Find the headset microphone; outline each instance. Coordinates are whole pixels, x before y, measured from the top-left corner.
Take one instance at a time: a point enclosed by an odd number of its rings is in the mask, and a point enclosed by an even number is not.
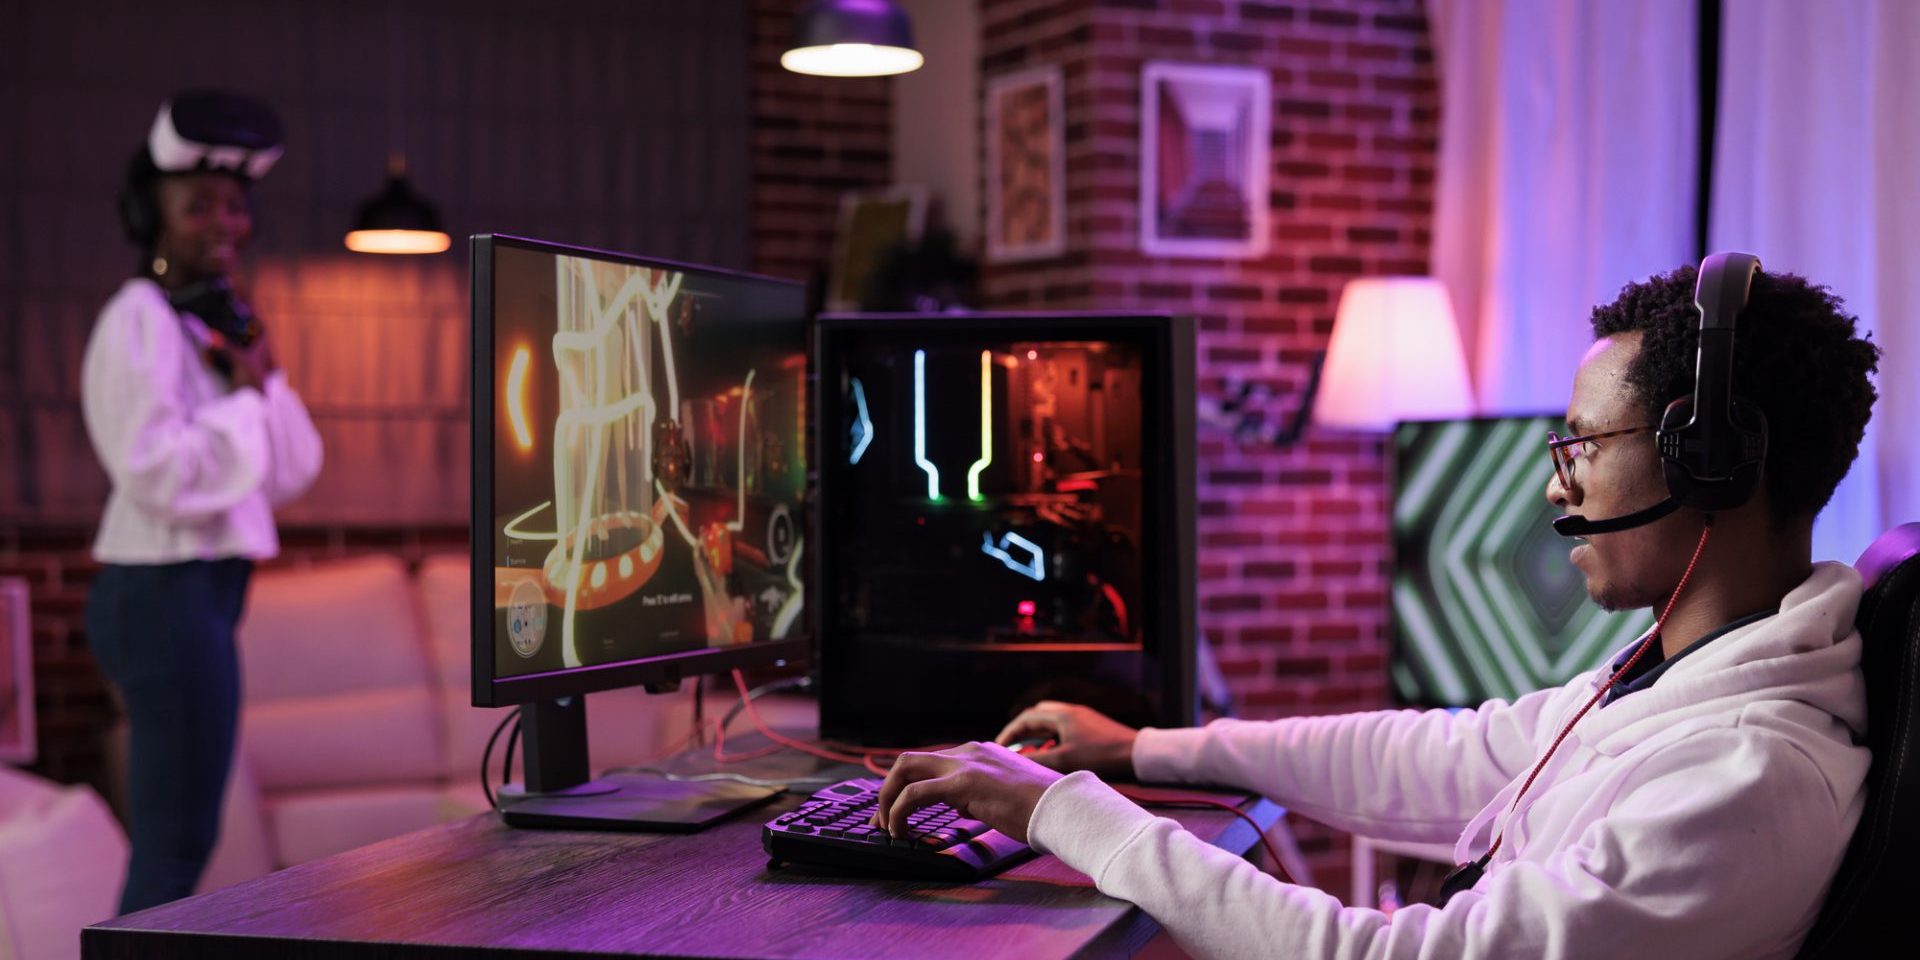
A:
[[[1652,506],[1617,517],[1595,520],[1578,516],[1562,516],[1551,522],[1556,534],[1565,537],[1583,537],[1598,534],[1612,533],[1634,528],[1656,521],[1676,511],[1682,504],[1677,498],[1670,496]]]

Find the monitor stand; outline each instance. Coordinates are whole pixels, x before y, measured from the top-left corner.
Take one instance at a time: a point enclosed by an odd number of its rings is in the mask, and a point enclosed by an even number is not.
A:
[[[595,780],[589,776],[585,697],[572,697],[523,705],[521,724],[526,773],[525,790],[501,792],[506,824],[524,828],[666,832],[693,832],[774,799],[781,791],[727,780],[679,781],[652,774],[614,774]]]

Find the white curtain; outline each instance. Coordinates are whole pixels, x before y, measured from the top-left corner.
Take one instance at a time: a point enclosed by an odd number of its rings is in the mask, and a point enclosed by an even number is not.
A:
[[[1920,389],[1920,276],[1920,29],[1920,4],[1907,0],[1730,0],[1725,5],[1709,246],[1757,253],[1766,269],[1800,273],[1840,294],[1885,352],[1877,384],[1881,394],[1860,457],[1815,527],[1815,555],[1852,561],[1876,534],[1897,523],[1920,520]]]
[[[1623,285],[1692,260],[1697,179],[1697,18],[1690,0],[1428,0],[1442,96],[1433,254],[1434,271],[1451,289],[1481,409],[1490,415],[1564,410],[1576,364],[1590,343],[1591,307],[1614,299]]]

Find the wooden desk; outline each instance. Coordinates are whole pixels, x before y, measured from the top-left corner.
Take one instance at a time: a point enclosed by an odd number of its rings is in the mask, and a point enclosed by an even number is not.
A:
[[[1099,894],[1088,879],[1050,856],[1033,859],[987,882],[965,885],[828,876],[787,867],[770,871],[760,840],[761,824],[804,799],[792,794],[697,835],[631,834],[515,830],[491,814],[429,829],[86,928],[81,939],[86,960],[117,958],[338,957],[358,958],[634,955],[715,958],[1056,958],[1130,955],[1160,931],[1158,925],[1134,906]],[[1165,810],[1206,840],[1242,855],[1258,843],[1252,828],[1224,811]],[[1249,799],[1242,807],[1266,828],[1281,814],[1270,802]]]

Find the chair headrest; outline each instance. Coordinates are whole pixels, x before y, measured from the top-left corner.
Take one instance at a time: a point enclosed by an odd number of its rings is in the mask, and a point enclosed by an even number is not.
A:
[[[1907,523],[1889,530],[1874,541],[1861,556],[1855,566],[1862,578],[1864,589],[1870,590],[1901,563],[1920,552],[1920,523]]]

